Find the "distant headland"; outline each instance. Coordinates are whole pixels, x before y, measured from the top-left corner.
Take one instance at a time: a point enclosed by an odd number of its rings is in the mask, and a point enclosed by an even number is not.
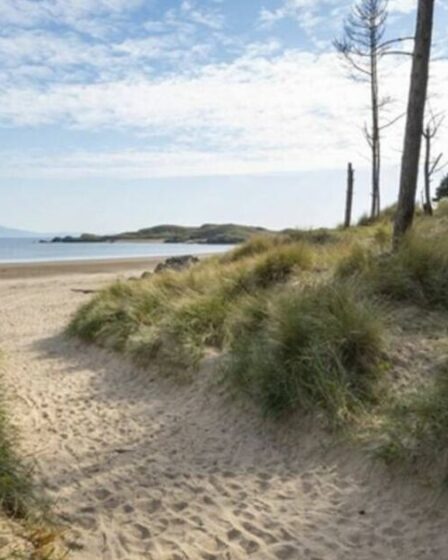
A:
[[[185,243],[208,244],[236,244],[246,242],[252,235],[263,233],[265,234],[274,233],[269,230],[261,227],[237,225],[233,224],[205,224],[198,227],[194,227],[170,225],[161,225],[143,229],[132,232],[126,232],[110,235],[98,235],[87,233],[77,236],[54,237],[51,241],[53,243],[83,243],[133,241],[156,241],[166,243]]]

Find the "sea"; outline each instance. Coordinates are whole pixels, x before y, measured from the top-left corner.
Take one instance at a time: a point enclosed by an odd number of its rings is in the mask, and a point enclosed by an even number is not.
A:
[[[231,246],[227,245],[185,244],[179,243],[127,242],[58,243],[42,242],[42,238],[0,238],[0,263],[27,263],[100,260],[144,258],[156,257],[167,258],[172,256],[191,255],[200,255],[210,253],[221,253],[229,250]]]

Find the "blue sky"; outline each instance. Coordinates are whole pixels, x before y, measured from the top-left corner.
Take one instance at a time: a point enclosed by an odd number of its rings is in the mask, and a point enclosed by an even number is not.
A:
[[[351,159],[356,167],[356,214],[369,207],[368,154],[361,132],[369,97],[365,84],[351,82],[332,49],[332,39],[338,35],[352,1],[343,0],[1,0],[0,15],[0,224],[40,231],[111,231],[141,227],[163,222],[193,224],[215,221],[235,221],[276,227],[332,225],[342,220],[345,165]],[[431,83],[431,104],[439,111],[448,108],[446,89],[448,77],[447,46],[448,0],[437,0],[435,43]],[[392,117],[403,110],[409,75],[409,59],[405,58],[384,61],[383,93],[395,99],[390,111]],[[384,139],[384,202],[394,201],[403,125],[401,121]],[[389,36],[408,35],[413,32],[416,0],[390,0]],[[439,143],[447,145],[448,137],[444,129]]]

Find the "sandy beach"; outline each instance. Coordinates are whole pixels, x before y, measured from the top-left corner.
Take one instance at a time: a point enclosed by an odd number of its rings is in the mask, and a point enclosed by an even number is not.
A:
[[[180,386],[149,371],[141,371],[117,355],[68,339],[63,332],[73,311],[90,297],[86,292],[100,288],[118,276],[132,276],[148,268],[146,262],[92,263],[0,268],[0,346],[6,353],[4,376],[14,422],[20,430],[22,453],[33,466],[37,482],[44,486],[58,516],[67,529],[65,540],[73,560],[367,560],[388,559],[442,560],[448,556],[448,510],[446,500],[419,486],[412,478],[401,478],[363,455],[338,444],[309,421],[300,420],[284,426],[262,419],[250,406],[232,402],[214,382],[214,360],[210,358],[193,385]]]
[[[135,273],[140,273],[144,271],[151,270],[155,267],[157,263],[162,262],[167,257],[147,257],[143,258],[94,260],[82,260],[51,262],[27,263],[0,263],[0,280],[9,279],[18,279],[80,274],[93,274],[110,273],[114,274],[121,273],[127,273],[131,270]]]

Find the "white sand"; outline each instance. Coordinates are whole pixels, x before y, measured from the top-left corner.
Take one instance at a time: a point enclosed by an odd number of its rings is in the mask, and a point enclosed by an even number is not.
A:
[[[97,287],[111,278],[110,274],[0,281],[0,347],[7,351],[6,383],[13,396],[12,410],[23,437],[23,452],[35,461],[36,476],[46,487],[63,522],[71,528],[66,535],[74,560],[182,560],[266,559],[279,560],[373,560],[414,559],[443,560],[448,557],[448,505],[410,480],[400,480],[362,456],[338,446],[324,448],[329,438],[310,425],[273,426],[238,405],[227,401],[217,388],[209,389],[209,364],[194,386],[181,387],[155,379],[150,372],[140,372],[115,355],[65,339],[62,332],[72,311],[90,296],[71,290]]]

